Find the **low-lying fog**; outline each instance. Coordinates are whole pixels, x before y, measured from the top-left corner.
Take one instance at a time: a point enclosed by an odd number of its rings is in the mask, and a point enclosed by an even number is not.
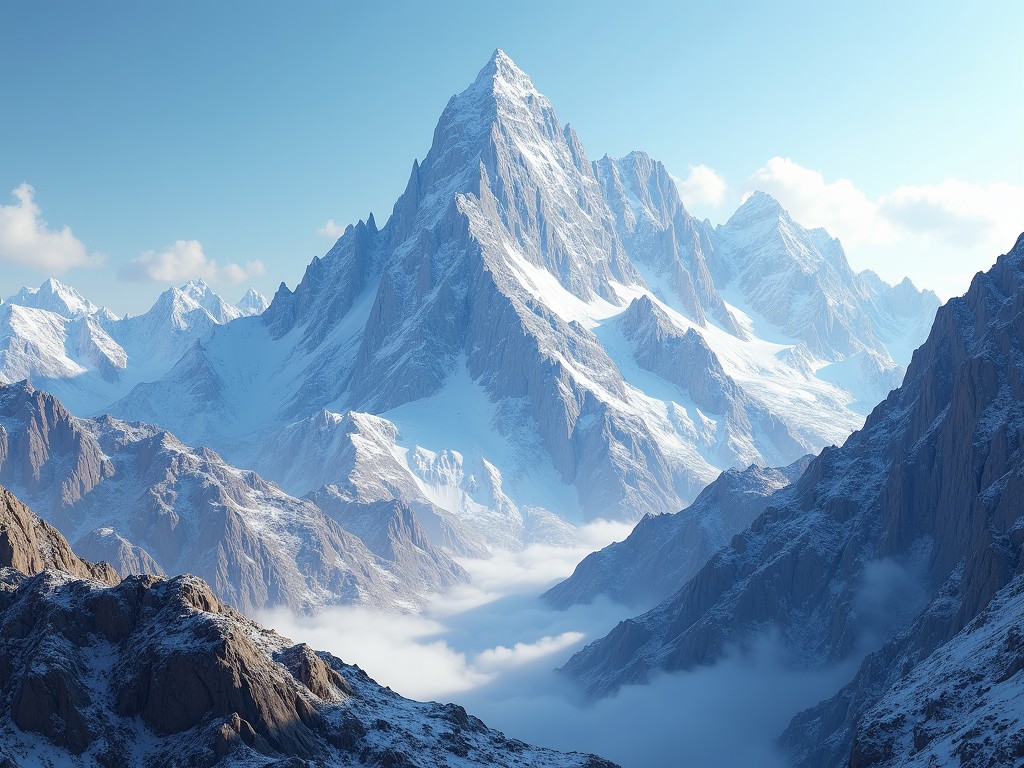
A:
[[[798,671],[786,664],[783,652],[771,638],[764,638],[750,654],[731,656],[712,667],[657,677],[649,685],[625,687],[613,697],[588,702],[569,680],[556,671],[576,650],[606,634],[617,622],[637,612],[607,600],[558,612],[537,597],[553,584],[568,576],[586,554],[628,534],[629,525],[601,522],[585,527],[581,546],[573,549],[536,545],[517,553],[500,553],[487,560],[459,560],[472,576],[472,583],[436,598],[421,615],[398,615],[357,607],[336,608],[312,617],[298,617],[285,610],[265,612],[254,618],[288,636],[358,665],[376,680],[413,699],[455,701],[491,726],[521,740],[558,749],[593,752],[631,768],[671,765],[768,768],[785,765],[772,744],[795,713],[831,694],[854,674],[855,661],[824,672]]]

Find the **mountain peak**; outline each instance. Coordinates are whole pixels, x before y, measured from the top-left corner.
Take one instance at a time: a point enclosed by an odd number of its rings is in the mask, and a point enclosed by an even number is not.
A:
[[[750,194],[740,207],[739,211],[746,210],[752,212],[756,211],[764,215],[779,215],[787,213],[778,200],[768,193],[758,190]]]
[[[77,290],[51,277],[36,289],[25,287],[8,299],[8,303],[54,312],[66,318],[73,318],[91,314],[98,311],[98,307],[88,300]]]
[[[244,295],[235,306],[245,315],[259,315],[268,308],[270,301],[258,291],[254,287],[250,287]]]
[[[523,98],[529,95],[540,96],[529,76],[501,49],[496,49],[488,61],[478,74],[476,79],[471,87],[470,91],[492,94],[496,97],[515,98]]]
[[[210,292],[210,288],[206,281],[201,278],[196,278],[189,281],[180,288],[181,292],[194,297],[198,297],[203,296]]]

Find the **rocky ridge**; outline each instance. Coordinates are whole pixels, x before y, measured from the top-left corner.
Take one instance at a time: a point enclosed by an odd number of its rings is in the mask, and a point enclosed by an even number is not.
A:
[[[17,765],[194,766],[375,765],[530,766],[612,768],[612,764],[597,757],[535,748],[491,730],[456,704],[414,703],[379,685],[357,668],[258,626],[216,598],[205,582],[191,575],[165,580],[151,576],[130,576],[121,582],[108,566],[95,566],[77,558],[61,535],[41,521],[4,489],[0,489],[0,688],[4,714],[0,721],[0,765]]]
[[[254,472],[233,468],[210,450],[190,448],[162,429],[141,423],[125,423],[106,416],[82,420],[70,414],[56,398],[22,383],[0,387],[0,481],[17,491],[93,558],[110,560],[122,574],[194,572],[207,579],[217,593],[247,611],[282,605],[307,613],[331,604],[356,603],[409,610],[428,595],[465,581],[467,574],[450,557],[432,546],[421,534],[414,519],[407,526],[388,530],[393,548],[376,553],[310,501],[290,496]]]
[[[799,766],[846,765],[856,733],[864,745],[860,759],[868,763],[870,735],[860,730],[866,712],[934,653],[951,660],[950,675],[959,675],[954,646],[941,650],[990,605],[1020,572],[1023,520],[1018,500],[1024,487],[1024,408],[1024,236],[989,272],[977,275],[966,295],[943,306],[924,345],[915,353],[904,384],[874,410],[863,429],[853,434],[843,447],[824,450],[794,484],[775,492],[766,511],[708,562],[681,590],[647,613],[623,623],[573,657],[564,669],[594,694],[605,694],[628,682],[643,682],[656,670],[677,670],[715,661],[729,644],[746,644],[772,626],[802,664],[820,666],[881,646],[866,658],[855,679],[833,698],[796,717],[784,737]],[[999,621],[1020,624],[1020,615],[1004,615]],[[987,765],[980,756],[970,765]]]
[[[542,597],[548,604],[561,609],[580,603],[589,603],[601,595],[634,608],[649,608],[674,594],[722,548],[736,535],[749,526],[772,501],[773,494],[793,483],[811,461],[809,456],[786,467],[778,469],[751,466],[744,470],[727,470],[708,486],[689,507],[677,513],[644,516],[624,541],[614,543],[586,557],[576,568],[571,576],[548,590]]]

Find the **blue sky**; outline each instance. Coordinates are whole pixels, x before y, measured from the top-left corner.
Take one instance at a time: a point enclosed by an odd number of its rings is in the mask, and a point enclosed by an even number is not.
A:
[[[412,161],[425,155],[437,117],[450,95],[465,87],[497,46],[508,52],[552,101],[562,122],[572,122],[592,158],[644,148],[681,180],[688,208],[718,223],[755,187],[772,192],[807,225],[824,225],[844,241],[854,267],[873,267],[892,280],[906,274],[946,296],[962,292],[971,273],[988,265],[1024,226],[1024,70],[1019,59],[1024,3],[712,3],[478,2],[441,3],[7,3],[0,6],[0,39],[5,71],[0,84],[0,296],[55,274],[116,311],[141,311],[170,283],[201,273],[232,301],[251,283],[270,295],[282,279],[293,286],[309,261],[332,244],[319,230],[331,219],[341,226],[374,212],[382,224],[406,182]],[[146,269],[169,250],[178,269]],[[125,273],[157,279],[127,281]]]

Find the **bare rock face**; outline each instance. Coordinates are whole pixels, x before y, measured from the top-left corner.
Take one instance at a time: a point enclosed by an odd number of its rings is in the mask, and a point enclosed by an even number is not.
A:
[[[142,547],[135,545],[108,527],[102,527],[93,530],[78,540],[75,545],[74,550],[93,561],[103,561],[111,563],[120,575],[141,575],[148,574],[160,576],[166,575],[164,570],[154,558]]]
[[[4,491],[2,518],[6,556],[0,569],[0,711],[10,714],[0,717],[0,765],[65,764],[78,755],[84,763],[123,768],[140,765],[293,765],[346,766],[354,764],[404,766],[449,764],[528,767],[612,766],[596,757],[529,747],[491,730],[457,706],[412,702],[378,685],[357,668],[263,629],[217,599],[207,584],[193,575],[166,580],[150,576],[131,576],[120,582],[109,567],[91,565],[73,555],[65,540]],[[55,568],[65,564],[75,575]]]
[[[57,400],[25,383],[0,387],[0,482],[21,487],[31,493],[48,493],[53,499],[54,506],[64,508],[73,505],[105,479],[113,474],[113,467],[105,457],[97,442]],[[66,457],[59,469],[50,461],[54,456]]]
[[[915,353],[902,388],[893,391],[843,447],[824,450],[793,485],[776,493],[767,509],[674,595],[644,615],[629,620],[573,657],[564,669],[596,695],[609,692],[626,682],[645,681],[654,670],[679,670],[715,660],[729,643],[742,645],[768,626],[776,626],[786,644],[805,665],[822,665],[843,659],[870,644],[890,640],[866,660],[855,680],[832,699],[797,717],[784,738],[799,766],[844,766],[859,718],[874,701],[966,627],[1020,571],[1024,524],[1024,408],[1024,236],[989,272],[976,276],[967,294],[940,309],[928,340]]]
[[[9,486],[72,540],[90,558],[112,562],[120,574],[195,572],[245,612],[281,604],[299,611],[314,611],[326,605],[351,602],[408,609],[426,596],[468,579],[464,571],[447,556],[426,545],[405,547],[376,554],[310,501],[292,497],[254,472],[237,469],[208,449],[187,447],[164,429],[141,423],[125,423],[106,416],[84,420],[71,415],[57,398],[24,384],[0,385],[0,422],[9,450],[0,452],[0,475],[10,477]]]
[[[83,579],[94,579],[115,586],[120,580],[115,570],[107,563],[94,564],[79,558],[61,534],[54,528],[38,517],[5,488],[0,487],[0,567],[12,568],[26,574],[33,575],[48,569],[55,569]]]
[[[853,768],[923,768],[950,763],[968,768],[1019,765],[1024,761],[1024,576],[1018,574],[965,628],[929,654],[925,647],[917,647],[930,633],[929,625],[939,618],[936,605],[922,615],[908,631],[897,636],[867,660],[855,680],[834,698],[798,716],[783,738],[791,746],[799,748],[799,736],[812,727],[830,737],[817,744],[815,750],[802,753],[802,765],[844,765]],[[836,721],[840,702],[854,711],[852,746],[848,746],[845,730],[829,734],[827,723]],[[889,686],[876,673],[888,669]],[[864,696],[870,686],[875,689],[873,697]]]

